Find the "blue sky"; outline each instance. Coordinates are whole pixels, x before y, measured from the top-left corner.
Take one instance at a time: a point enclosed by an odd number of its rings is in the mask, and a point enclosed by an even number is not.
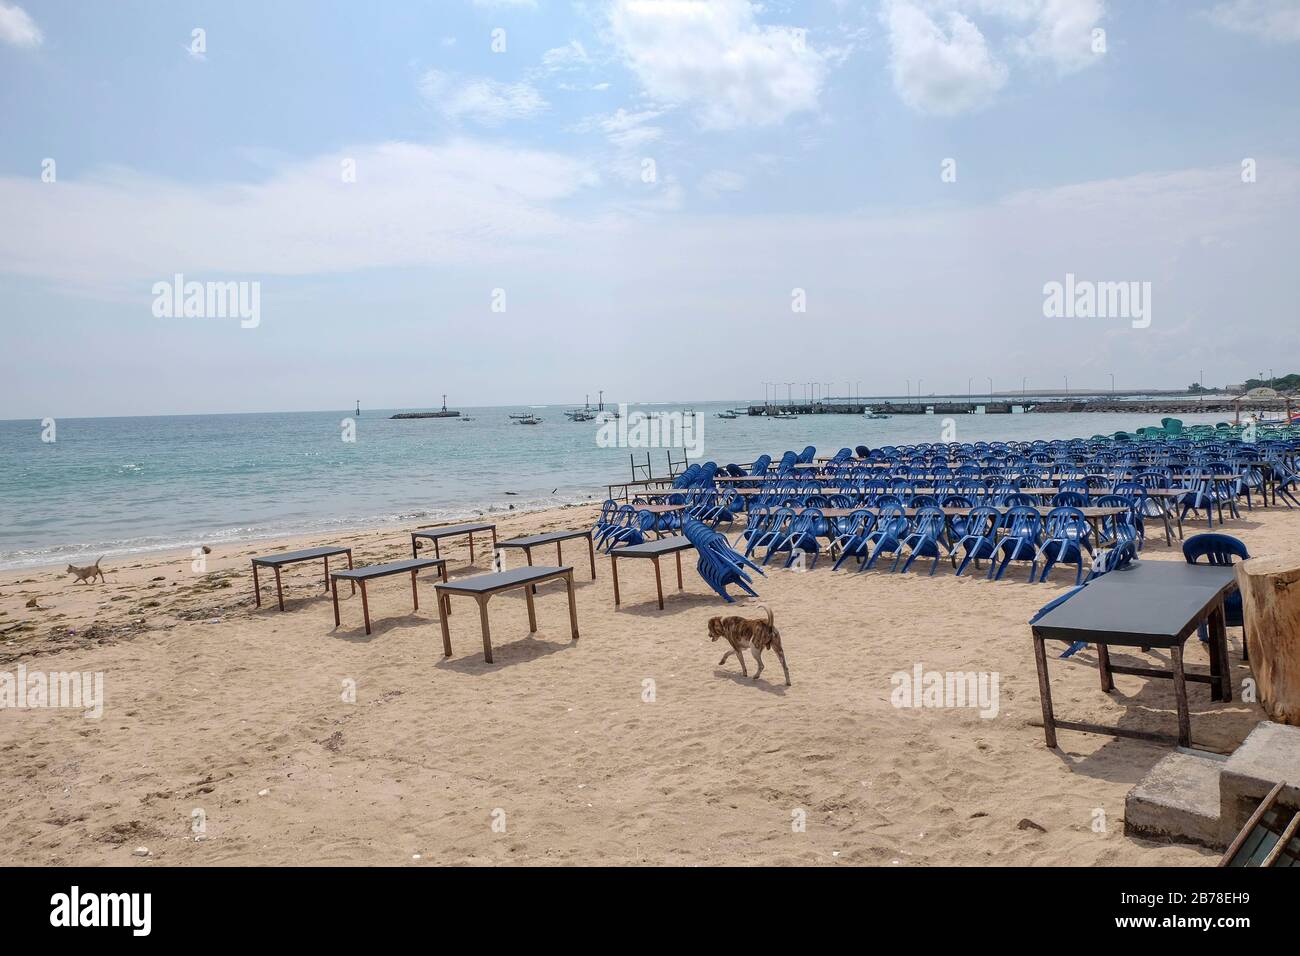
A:
[[[862,382],[864,392],[894,393],[923,377],[926,392],[1019,387],[1024,376],[1041,386],[1185,385],[1203,370],[1211,384],[1300,367],[1297,216],[1300,198],[1300,1],[1106,2],[1099,0],[887,0],[864,2],[449,0],[416,4],[0,2],[0,310],[6,331],[2,417],[300,409],[431,405],[446,391],[457,404],[573,402],[598,389],[628,401],[760,397],[764,381]],[[1151,323],[1044,317],[1043,286],[1070,273],[1089,280],[1151,282]],[[225,318],[157,318],[152,285],[179,272],[188,280],[259,282],[262,309],[256,329]]]

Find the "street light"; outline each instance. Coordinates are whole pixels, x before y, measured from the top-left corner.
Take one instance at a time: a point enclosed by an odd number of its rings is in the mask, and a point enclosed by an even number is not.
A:
[[[1111,383],[1111,387],[1112,395],[1114,395],[1115,389],[1115,377],[1114,372],[1110,373]]]
[[[1069,388],[1068,375],[1064,376],[1065,386],[1065,395],[1068,399],[1069,392]]]
[[[1026,390],[1027,376],[1022,377],[1022,402],[1026,396]]]
[[[991,377],[987,377],[989,388],[989,394],[990,400],[993,396],[993,381]]]
[[[972,396],[973,376],[968,378],[968,403],[971,403]]]
[[[921,386],[923,379],[918,378],[917,390],[916,397],[919,402],[921,395]]]

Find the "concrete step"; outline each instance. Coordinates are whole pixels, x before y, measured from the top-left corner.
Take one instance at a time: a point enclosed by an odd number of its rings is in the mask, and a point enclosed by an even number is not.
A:
[[[1224,764],[1220,782],[1220,802],[1221,834],[1224,844],[1230,843],[1263,799],[1277,782],[1287,783],[1277,799],[1280,807],[1300,808],[1300,728],[1262,720]]]
[[[1227,759],[1223,755],[1179,747],[1158,762],[1127,795],[1125,807],[1125,831],[1127,835],[1165,842],[1193,843],[1215,849],[1225,849],[1231,837],[1224,840],[1220,823],[1220,776]]]

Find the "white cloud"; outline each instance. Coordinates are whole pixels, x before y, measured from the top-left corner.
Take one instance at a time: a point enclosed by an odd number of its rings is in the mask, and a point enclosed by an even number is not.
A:
[[[1098,62],[1098,55],[1093,49],[1093,32],[1099,25],[1105,13],[1101,0],[1042,0],[1029,6],[1036,8],[1030,13],[1034,24],[1033,32],[1018,42],[1017,49],[1026,59],[1042,59],[1054,65],[1059,73],[1065,74],[1079,71]]]
[[[19,47],[37,47],[44,41],[42,31],[22,7],[0,1],[0,40]]]
[[[178,184],[115,169],[81,180],[62,178],[56,187],[32,177],[0,177],[0,207],[7,211],[0,224],[0,270],[77,283],[123,284],[182,271],[276,275],[337,273],[375,267],[497,260],[567,232],[569,222],[552,207],[598,181],[588,165],[554,153],[495,146],[461,138],[438,147],[389,142],[284,165],[261,183]],[[356,183],[342,182],[342,160],[355,159]]]
[[[987,106],[1007,81],[1008,68],[992,56],[983,35],[973,22],[955,11],[948,11],[946,31],[927,13],[911,3],[893,2],[882,12],[888,29],[891,52],[890,66],[896,91],[906,104],[920,112],[949,116]]]
[[[527,82],[505,83],[485,78],[463,78],[436,70],[428,70],[420,80],[420,92],[443,115],[454,121],[469,118],[483,125],[494,126],[509,120],[530,118],[546,110],[548,105],[538,90]]]
[[[1276,43],[1300,42],[1300,3],[1295,0],[1231,0],[1217,4],[1208,14],[1210,20],[1220,26],[1231,31],[1255,36]]]
[[[633,151],[662,137],[664,132],[663,128],[651,122],[663,115],[665,111],[661,109],[649,109],[633,111],[620,108],[612,113],[589,118],[578,125],[577,129],[583,132],[597,129],[604,133],[610,144],[622,151]]]
[[[881,11],[891,47],[891,67],[895,88],[905,103],[921,112],[947,116],[985,108],[1008,82],[1011,72],[1007,59],[1014,58],[1024,65],[1048,64],[1061,76],[1076,72],[1101,61],[1102,56],[1093,49],[1093,34],[1106,14],[1102,0],[887,0]],[[997,49],[987,36],[1003,35]]]
[[[794,113],[815,110],[827,68],[825,58],[808,44],[803,30],[787,26],[762,25],[756,21],[756,7],[747,0],[615,0],[608,12],[608,35],[623,61],[654,100],[691,105],[701,126],[718,129],[779,123]]]
[[[747,183],[747,178],[742,174],[731,170],[721,169],[715,169],[702,176],[698,184],[699,191],[707,196],[714,197],[726,192],[735,192],[744,189]]]
[[[542,56],[542,66],[548,72],[557,72],[590,65],[591,61],[583,45],[578,40],[570,40],[568,44],[547,50]]]

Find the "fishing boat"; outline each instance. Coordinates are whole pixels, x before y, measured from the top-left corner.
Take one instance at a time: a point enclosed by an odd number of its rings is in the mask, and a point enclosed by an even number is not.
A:
[[[732,420],[738,418],[735,412],[731,410],[726,410],[716,414],[716,417],[720,419]]]
[[[515,418],[517,423],[523,425],[536,425],[542,423],[543,419],[530,415],[524,416],[512,416],[510,417]]]
[[[878,412],[871,408],[866,408],[864,411],[864,417],[869,419],[876,420],[888,419],[892,417],[884,413]]]

